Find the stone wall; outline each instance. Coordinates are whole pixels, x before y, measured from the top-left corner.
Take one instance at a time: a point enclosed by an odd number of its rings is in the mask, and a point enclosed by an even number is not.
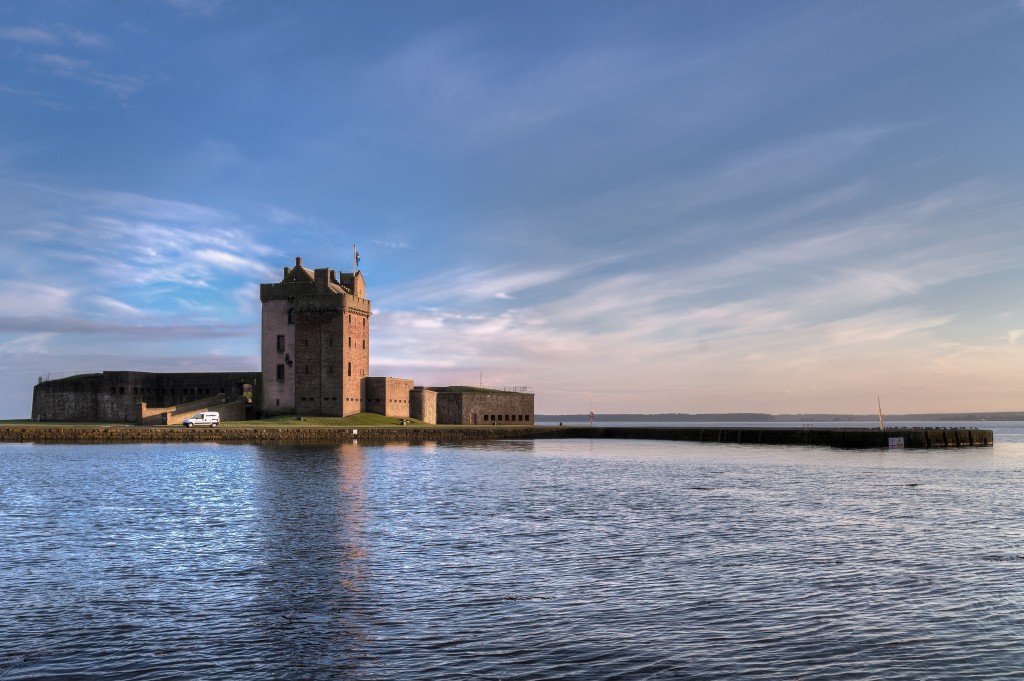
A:
[[[410,418],[410,394],[413,390],[414,384],[413,380],[389,377],[368,377],[363,380],[365,396],[365,411],[395,418]]]
[[[262,373],[265,379],[263,389],[262,411],[264,415],[289,414],[295,412],[295,375],[294,368],[295,346],[295,325],[289,321],[290,302],[284,300],[269,300],[263,303],[261,333],[262,340],[261,353]]]
[[[179,425],[186,419],[201,411],[219,411],[221,421],[245,421],[247,416],[248,405],[245,398],[241,398],[228,402],[225,395],[220,394],[212,398],[208,398],[170,407],[149,407],[145,402],[139,405],[140,413],[137,422],[142,425]]]
[[[529,393],[489,390],[449,388],[434,388],[437,392],[437,423],[472,425],[488,424],[511,425],[528,425],[534,423],[534,395]]]
[[[650,428],[497,426],[472,428],[452,427],[291,428],[235,427],[210,429],[118,426],[40,426],[0,425],[0,442],[45,442],[76,443],[189,442],[202,441],[244,443],[281,442],[323,445],[358,442],[452,442],[486,439],[537,438],[613,438],[810,446],[859,449],[866,448],[886,450],[890,438],[902,438],[906,448],[992,447],[994,431],[962,428],[904,429],[764,428]],[[528,450],[531,443],[523,442],[523,449]]]
[[[41,382],[34,387],[32,418],[38,421],[133,423],[140,417],[139,404],[145,402],[148,408],[171,407],[180,404],[214,398],[221,392],[229,402],[244,397],[249,405],[250,417],[256,417],[255,405],[259,404],[260,376],[259,372],[161,373],[118,371],[109,371],[96,374],[87,374]]]
[[[410,403],[410,417],[424,422],[428,424],[437,424],[437,395],[436,391],[420,387],[411,390],[409,401]]]

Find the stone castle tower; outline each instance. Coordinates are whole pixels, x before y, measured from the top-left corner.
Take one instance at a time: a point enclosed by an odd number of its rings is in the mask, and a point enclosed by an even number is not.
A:
[[[370,301],[365,298],[365,284],[361,272],[342,273],[326,268],[312,271],[302,266],[301,258],[296,258],[295,268],[285,267],[282,282],[260,285],[262,308],[262,411],[264,415],[287,414],[318,416],[348,416],[365,411],[363,381],[369,371],[369,319],[371,315]]]

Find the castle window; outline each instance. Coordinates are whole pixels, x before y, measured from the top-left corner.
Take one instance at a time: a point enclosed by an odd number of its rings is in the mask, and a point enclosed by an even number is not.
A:
[[[282,364],[277,364],[277,380],[284,380],[285,376],[285,366]]]
[[[294,309],[289,309],[287,315],[287,323],[292,326],[295,322],[294,321]]]
[[[120,388],[119,386],[119,393],[123,395],[124,393],[125,395],[125,389],[122,385]]]
[[[366,347],[366,339],[363,339],[362,342],[362,347],[365,351]]]
[[[348,347],[351,348],[352,346],[352,338],[353,337],[349,336],[348,341]]]
[[[309,365],[306,365],[302,368],[304,369],[304,373],[305,375],[309,375]]]
[[[280,406],[280,399],[276,399],[275,402],[276,402],[276,406]]]
[[[285,335],[277,335],[277,350],[280,354],[280,352],[284,352],[285,348]]]
[[[352,373],[352,371],[351,362],[348,362],[347,367],[347,372],[349,377],[351,377]]]
[[[328,366],[328,375],[334,375],[334,367],[332,366]]]
[[[111,394],[117,394],[117,388],[112,386],[111,389]]]

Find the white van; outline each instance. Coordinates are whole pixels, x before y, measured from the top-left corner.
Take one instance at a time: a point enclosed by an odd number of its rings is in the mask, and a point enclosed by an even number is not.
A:
[[[200,412],[191,417],[185,419],[181,424],[186,427],[203,426],[217,427],[220,422],[220,417],[219,412],[214,412]]]

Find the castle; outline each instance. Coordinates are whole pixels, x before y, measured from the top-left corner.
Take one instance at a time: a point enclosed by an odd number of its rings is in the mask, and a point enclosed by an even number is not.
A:
[[[534,420],[534,395],[524,389],[501,390],[461,386],[417,387],[411,379],[370,376],[370,322],[372,313],[361,271],[346,273],[327,268],[309,270],[298,257],[293,267],[285,267],[281,282],[261,284],[261,372],[165,373],[114,370],[38,382],[33,391],[32,419],[42,421],[84,421],[174,425],[201,409],[219,410],[223,420],[245,420],[280,415],[341,417],[367,412],[398,418],[415,418],[431,424],[532,424]]]

